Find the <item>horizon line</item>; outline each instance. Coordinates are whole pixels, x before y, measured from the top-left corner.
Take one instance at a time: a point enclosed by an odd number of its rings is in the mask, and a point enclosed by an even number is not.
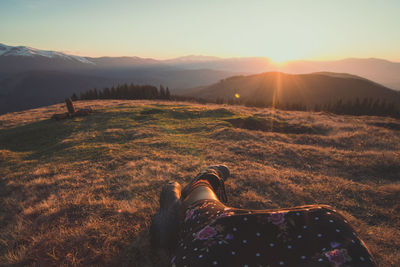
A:
[[[92,58],[96,59],[101,58],[136,58],[152,60],[161,61],[168,61],[180,59],[185,58],[194,57],[215,58],[215,60],[245,59],[257,58],[260,59],[265,59],[269,61],[274,64],[283,65],[288,62],[301,61],[321,62],[328,61],[339,61],[352,59],[365,60],[380,60],[387,61],[393,63],[400,63],[400,59],[390,59],[383,57],[370,56],[368,57],[355,57],[351,56],[347,57],[338,57],[330,59],[329,58],[323,59],[312,59],[314,58],[305,59],[303,58],[279,61],[276,61],[269,57],[265,56],[221,56],[201,54],[188,54],[179,56],[171,57],[153,57],[133,55],[118,55],[114,56],[108,55],[94,56],[90,56],[82,55],[80,52],[67,50],[55,50],[43,49],[34,47],[27,45],[8,45],[0,42],[0,45],[15,47],[24,47],[37,50],[44,51],[56,52],[61,53],[72,56],[76,56],[86,58]]]

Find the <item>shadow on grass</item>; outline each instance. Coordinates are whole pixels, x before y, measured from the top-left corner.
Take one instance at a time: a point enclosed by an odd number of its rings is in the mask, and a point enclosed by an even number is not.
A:
[[[42,227],[51,227],[55,225],[63,225],[62,229],[54,227],[50,235],[40,239],[29,247],[29,253],[25,260],[24,265],[37,264],[40,259],[40,266],[74,265],[71,256],[72,251],[74,257],[80,266],[108,266],[113,263],[117,263],[121,261],[120,254],[124,250],[123,245],[127,243],[117,232],[113,231],[113,224],[117,221],[125,227],[125,234],[134,235],[134,230],[128,226],[138,224],[138,222],[143,223],[141,217],[135,213],[123,212],[117,210],[100,204],[92,204],[80,203],[78,204],[68,204],[57,211],[53,213],[44,214],[40,212],[28,215],[32,222],[31,231],[35,232],[39,232]],[[107,245],[120,246],[121,252],[103,250],[102,247]],[[64,238],[59,238],[58,231],[68,231]],[[79,232],[73,231],[78,227],[84,227],[85,231]],[[51,250],[56,252],[57,258],[53,257]],[[143,231],[144,238],[146,238],[146,231]],[[141,248],[145,247],[141,244]],[[114,266],[122,266],[118,264]]]
[[[233,115],[233,113],[225,109],[205,110],[192,110],[182,109],[176,110],[156,108],[146,108],[140,111],[132,109],[125,112],[98,112],[89,116],[61,121],[45,120],[17,127],[0,130],[0,148],[16,152],[32,152],[31,159],[35,159],[45,155],[49,156],[55,152],[77,144],[70,144],[61,142],[74,132],[84,133],[88,131],[104,131],[111,128],[119,128],[126,129],[133,128],[139,124],[155,120],[156,114],[167,113],[169,117],[175,119],[184,119],[214,117],[224,117]],[[109,138],[105,135],[102,136],[107,138],[100,140],[106,143],[117,143],[124,142],[123,138]],[[202,129],[194,127],[190,132],[196,131]]]
[[[53,183],[42,183],[26,185],[27,184],[8,184],[6,179],[0,178],[0,203],[4,203],[0,207],[0,227],[2,228],[9,224],[15,224],[15,218],[21,211],[21,205],[19,205],[22,198],[32,206],[45,200],[49,198],[49,196],[53,194],[56,195],[60,192],[74,189],[79,190],[76,186],[72,186],[67,183],[67,180],[59,180]]]
[[[233,116],[235,114],[234,113],[224,108],[215,109],[195,110],[190,110],[186,109],[182,108],[184,109],[173,109],[169,110],[168,114],[171,118],[176,119],[183,120],[187,119],[204,118],[217,118]]]
[[[274,119],[268,119],[268,120],[251,116],[250,117],[242,118],[227,119],[226,121],[232,124],[233,127],[245,129],[250,130],[256,130],[268,132],[274,132],[292,134],[325,134],[327,130],[323,129],[314,127],[310,125],[294,124],[288,123],[287,121],[283,121]]]
[[[154,248],[150,245],[150,241],[149,234],[147,230],[143,230],[133,239],[130,245],[123,250],[120,254],[115,256],[113,263],[117,266],[150,266],[165,267],[170,266],[171,255],[167,251],[163,249],[158,249]]]
[[[118,128],[129,129],[139,121],[150,120],[149,116],[142,118],[136,113],[132,112],[98,112],[89,116],[65,120],[61,121],[47,120],[40,121],[17,127],[0,130],[0,148],[14,152],[29,152],[25,159],[31,160],[42,159],[50,159],[54,156],[71,156],[79,158],[86,157],[90,154],[96,155],[96,150],[103,150],[100,146],[93,150],[89,144],[99,144],[124,143],[129,138],[133,139],[133,136],[115,135],[103,131],[112,128]],[[83,135],[80,139],[74,141],[62,142],[74,133],[78,133]],[[90,132],[96,131],[101,132],[100,136],[87,138],[84,135]],[[68,148],[75,148],[73,151]],[[81,151],[82,149],[89,151]]]
[[[16,201],[7,201],[9,198],[15,191],[20,189],[20,186],[10,185],[8,185],[6,181],[1,177],[0,178],[0,203],[3,203],[0,207],[0,226],[2,229],[11,221],[13,221],[17,213],[20,212],[19,208]],[[2,248],[0,244],[0,252]]]
[[[0,130],[0,144],[2,149],[6,149],[15,152],[27,152],[31,151],[36,153],[50,151],[59,149],[60,142],[73,132],[73,126],[71,121],[62,121],[45,120],[17,127]]]
[[[376,122],[374,123],[369,123],[369,125],[372,125],[377,127],[386,128],[386,129],[400,131],[400,123],[396,123],[392,122],[391,123],[381,122]]]

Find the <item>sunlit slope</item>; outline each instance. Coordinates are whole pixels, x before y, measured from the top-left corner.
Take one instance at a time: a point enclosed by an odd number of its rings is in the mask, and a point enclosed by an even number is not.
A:
[[[170,260],[150,247],[148,233],[151,217],[159,207],[158,199],[162,186],[168,181],[176,181],[183,185],[189,182],[202,167],[215,163],[225,163],[230,167],[232,175],[225,183],[229,206],[241,208],[268,209],[310,204],[328,204],[343,212],[370,249],[381,267],[400,266],[400,230],[398,226],[400,205],[400,121],[389,117],[360,117],[336,115],[323,112],[287,111],[239,106],[205,105],[180,102],[117,100],[75,101],[76,108],[91,107],[96,111],[89,116],[57,121],[49,119],[55,113],[65,112],[65,104],[59,104],[0,116],[0,266],[166,266]]]
[[[327,72],[306,74],[289,74],[278,72],[268,72],[260,74],[247,76],[236,76],[225,79],[215,84],[197,89],[187,93],[189,95],[209,99],[223,98],[228,99],[233,98],[237,93],[242,100],[247,100],[260,102],[301,103],[307,105],[323,104],[340,100],[349,100],[369,98],[400,102],[400,94],[381,85],[360,77],[346,74],[332,73]]]

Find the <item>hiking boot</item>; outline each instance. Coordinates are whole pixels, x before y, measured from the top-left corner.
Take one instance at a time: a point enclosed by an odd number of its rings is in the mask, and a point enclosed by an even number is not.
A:
[[[201,180],[205,180],[209,182],[213,190],[219,199],[223,202],[227,202],[227,197],[226,195],[224,183],[230,175],[230,171],[226,165],[211,165],[201,170],[199,174],[182,190],[182,195],[181,199],[184,200],[190,192],[191,185],[195,182]]]
[[[229,168],[225,165],[219,164],[221,165],[212,165],[205,168],[201,170],[199,174],[195,177],[197,178],[206,173],[209,173],[214,171],[217,172],[218,176],[225,181],[226,181],[230,174]]]
[[[156,247],[165,248],[169,248],[173,249],[177,244],[177,240],[179,224],[178,217],[179,209],[181,205],[181,187],[179,183],[175,182],[170,182],[164,186],[160,194],[160,200],[159,198],[160,207],[159,211],[153,216],[150,228],[150,238],[152,246]]]

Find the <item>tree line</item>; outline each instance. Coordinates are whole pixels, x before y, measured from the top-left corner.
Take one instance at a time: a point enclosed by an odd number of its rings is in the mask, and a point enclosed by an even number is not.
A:
[[[114,86],[110,88],[107,87],[99,90],[95,88],[94,89],[90,89],[84,92],[81,92],[79,97],[74,93],[71,97],[72,100],[83,100],[106,99],[165,99],[167,100],[171,98],[171,94],[169,88],[162,85],[158,88],[152,85],[145,85],[125,84]]]
[[[163,99],[168,100],[194,102],[204,104],[212,103],[234,105],[243,105],[251,107],[271,107],[283,110],[308,111],[322,111],[345,115],[355,115],[388,116],[396,118],[400,118],[400,103],[390,102],[385,100],[368,98],[347,100],[340,99],[335,102],[324,104],[317,104],[313,106],[307,105],[303,103],[288,103],[257,101],[247,99],[233,98],[229,99],[219,98],[212,100],[195,97],[190,97],[175,95],[171,95],[169,88],[162,85],[158,88],[152,85],[123,84],[114,87],[97,90],[96,88],[80,93],[79,97],[74,93],[70,99],[74,100],[111,99]]]
[[[283,103],[277,102],[273,104],[272,102],[268,102],[234,99],[230,99],[226,101],[218,97],[215,102],[219,104],[239,105],[243,105],[251,107],[272,107],[283,110],[308,111],[314,111],[318,112],[323,111],[343,115],[353,115],[360,116],[364,115],[375,116],[388,116],[396,118],[400,118],[400,102],[387,101],[383,99],[363,98],[362,99],[358,98],[346,100],[340,99],[330,103],[311,105],[307,105],[303,103]]]
[[[364,99],[355,98],[357,99],[345,101],[341,99],[336,102],[331,104],[321,105],[316,105],[314,108],[315,111],[328,111],[336,114],[357,115],[385,116],[389,116],[397,118],[400,118],[400,103],[390,102],[385,100],[368,98],[362,98]]]

